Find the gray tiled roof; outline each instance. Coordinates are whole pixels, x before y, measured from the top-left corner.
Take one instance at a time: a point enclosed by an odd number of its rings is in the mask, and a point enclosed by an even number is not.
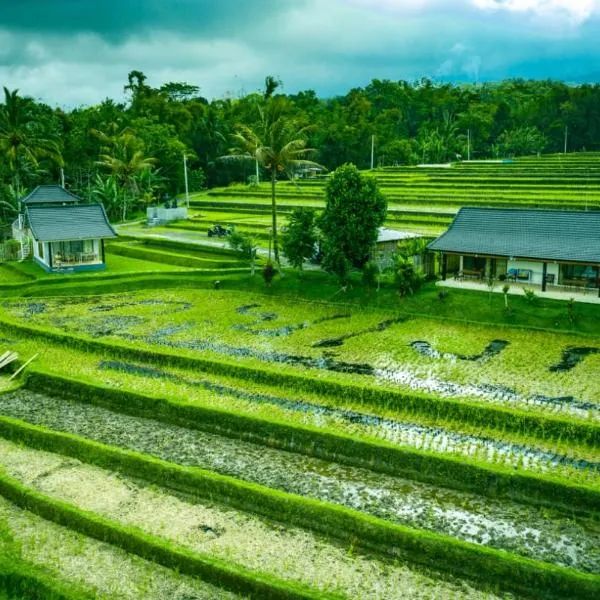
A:
[[[75,204],[77,205],[53,206],[28,206],[26,210],[26,216],[34,238],[38,241],[59,241],[112,238],[117,236],[108,219],[103,207],[99,204]]]
[[[545,210],[476,208],[461,208],[447,232],[428,245],[430,250],[458,253],[596,263],[600,263],[600,212]]]
[[[70,203],[68,204],[78,203],[82,201],[79,197],[65,189],[59,185],[40,185],[22,199],[22,203],[29,206],[36,204],[57,204]]]

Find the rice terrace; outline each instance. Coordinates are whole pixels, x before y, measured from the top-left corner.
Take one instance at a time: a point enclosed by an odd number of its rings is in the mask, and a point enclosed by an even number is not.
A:
[[[285,90],[278,77],[266,76],[259,91],[206,99],[197,85],[172,81],[153,88],[143,71],[130,71],[120,99],[73,104],[84,90],[99,90],[84,77],[61,105],[34,99],[35,92],[5,87],[0,106],[0,600],[292,600],[531,599],[596,600],[600,597],[600,85],[537,79],[461,83],[424,79],[411,83],[377,78],[344,94]],[[499,17],[515,3],[471,3]],[[87,44],[102,33],[84,28]],[[42,58],[41,45],[26,50]],[[367,17],[359,1],[351,9]],[[162,41],[159,55],[173,51]]]

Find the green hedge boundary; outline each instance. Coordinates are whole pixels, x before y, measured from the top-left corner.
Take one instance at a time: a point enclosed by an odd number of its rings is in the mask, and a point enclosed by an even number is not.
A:
[[[171,250],[188,252],[192,255],[197,252],[204,254],[214,254],[225,260],[239,260],[239,254],[230,248],[207,245],[200,243],[195,244],[191,243],[163,238],[139,236],[132,235],[126,236],[120,235],[117,243],[122,242],[136,242],[141,244],[146,247],[153,249],[163,249],[167,251]]]
[[[596,599],[600,593],[600,577],[462,541],[446,536],[394,524],[339,506],[278,491],[200,469],[180,466],[148,456],[107,446],[68,434],[55,432],[0,416],[0,435],[31,446],[73,457],[102,467],[230,505],[286,524],[299,526],[385,555],[404,558],[416,564],[473,580],[490,586],[537,597]],[[198,575],[207,581],[222,584],[235,591],[261,593],[257,598],[307,598],[320,597],[302,589],[282,589],[281,584],[265,575],[253,578],[245,569],[224,564],[218,560],[198,555],[143,533],[136,528],[119,525],[33,491],[14,480],[0,475],[0,494],[16,504],[43,517],[95,538],[117,545],[128,551],[190,575]]]
[[[228,269],[181,271],[164,271],[150,272],[143,275],[136,274],[88,279],[71,278],[67,279],[48,279],[17,284],[0,285],[0,297],[43,297],[63,295],[69,291],[78,296],[89,295],[103,295],[128,291],[136,291],[146,289],[170,289],[176,287],[209,287],[210,282],[215,279],[224,280],[231,276],[249,274],[249,268],[241,269]]]
[[[130,553],[168,568],[177,570],[181,574],[199,578],[211,584],[261,600],[297,600],[336,599],[340,596],[320,592],[294,582],[286,582],[207,555],[194,552],[163,539],[147,534],[135,527],[125,526],[90,512],[81,510],[70,504],[51,498],[23,485],[18,481],[0,473],[0,495],[20,508],[27,510],[45,519],[92,538],[121,548]]]
[[[400,411],[404,414],[428,416],[448,422],[511,432],[546,440],[567,440],[593,447],[600,447],[600,425],[579,420],[532,414],[523,411],[493,406],[484,406],[466,401],[457,401],[424,394],[403,392],[313,378],[308,375],[286,373],[268,368],[258,368],[242,364],[197,357],[191,357],[114,343],[110,343],[19,324],[0,318],[0,329],[16,335],[41,339],[90,352],[100,352],[115,357],[155,364],[203,371],[209,373],[319,394],[332,398],[345,398],[357,404]]]
[[[205,270],[223,269],[229,273],[232,269],[238,270],[249,270],[249,267],[245,265],[240,261],[230,260],[216,260],[171,253],[164,251],[149,248],[129,246],[112,243],[107,248],[107,252],[114,255],[140,259],[159,263]]]
[[[600,506],[600,490],[582,485],[571,484],[546,475],[520,472],[498,465],[491,465],[460,457],[445,456],[421,450],[400,447],[382,442],[365,441],[348,436],[326,432],[307,426],[299,426],[166,399],[98,385],[94,385],[32,369],[28,375],[25,386],[30,390],[69,397],[130,415],[158,420],[184,427],[202,430],[236,439],[241,439],[284,450],[375,471],[493,497],[505,497],[528,503],[553,507],[570,513],[595,514]]]
[[[0,558],[0,591],[29,600],[93,600],[96,596],[86,592],[71,584],[54,579],[39,568],[15,556],[3,554]]]

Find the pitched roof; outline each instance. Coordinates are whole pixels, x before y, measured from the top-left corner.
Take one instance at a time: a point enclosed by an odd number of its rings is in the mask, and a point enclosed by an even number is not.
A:
[[[114,238],[117,234],[110,224],[103,207],[99,204],[77,204],[61,206],[27,206],[26,214],[33,237],[38,241],[50,242],[51,241],[59,241]]]
[[[78,203],[83,200],[59,185],[39,185],[31,192],[21,200],[23,204],[27,206],[41,204],[62,204],[66,203],[71,204]]]
[[[429,244],[428,249],[458,253],[595,263],[600,263],[600,212],[591,212],[560,210],[498,209],[491,208],[462,208],[456,216],[449,229],[441,236]]]

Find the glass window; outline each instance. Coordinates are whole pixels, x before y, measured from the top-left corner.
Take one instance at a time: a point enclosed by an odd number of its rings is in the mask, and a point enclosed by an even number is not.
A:
[[[560,267],[561,281],[567,283],[579,283],[583,285],[589,284],[590,285],[598,286],[598,281],[600,277],[600,270],[597,266],[585,265],[561,264]]]
[[[486,257],[463,256],[463,269],[469,271],[484,271],[486,267]]]

